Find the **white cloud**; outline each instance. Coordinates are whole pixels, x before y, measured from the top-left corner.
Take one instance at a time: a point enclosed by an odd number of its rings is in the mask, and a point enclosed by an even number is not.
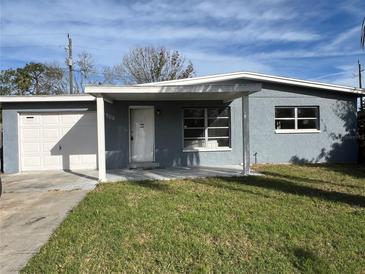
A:
[[[44,45],[55,45],[48,48],[36,47],[2,48],[2,66],[9,66],[13,60],[50,62],[54,60],[63,63],[66,33],[69,32],[73,35],[75,55],[84,50],[92,53],[100,66],[111,65],[119,62],[125,52],[136,46],[157,45],[179,50],[196,65],[199,74],[215,73],[242,70],[249,70],[276,74],[277,70],[288,77],[293,74],[293,67],[286,61],[304,58],[313,58],[321,62],[320,58],[332,58],[333,68],[340,64],[334,56],[345,58],[349,62],[360,53],[356,36],[356,19],[353,26],[340,28],[340,22],[333,26],[335,31],[322,28],[322,22],[342,11],[335,5],[331,11],[313,9],[311,5],[287,0],[258,0],[204,1],[192,0],[184,1],[166,0],[138,1],[68,0],[48,1],[44,0],[30,1],[1,1],[1,9],[3,21],[1,28],[1,46]],[[363,10],[364,4],[357,0],[350,0],[354,7],[345,12],[354,12],[353,9]],[[3,34],[20,34],[12,36]],[[302,70],[313,70],[309,67]],[[43,33],[47,35],[31,35]]]
[[[347,45],[352,44],[351,41],[349,44],[349,40],[355,40],[360,37],[360,26],[356,26],[354,27],[349,29],[341,33],[340,33],[335,37],[327,44],[323,45],[323,50],[327,51],[336,50],[339,48]]]
[[[358,81],[358,77],[357,64],[348,64],[344,65],[336,66],[336,72],[325,74],[314,79],[315,80],[337,84],[355,87],[358,87],[359,82]]]
[[[269,74],[274,72],[271,66],[262,61],[250,58],[249,56],[239,56],[235,55],[231,56],[228,56],[224,54],[213,54],[190,51],[186,51],[186,56],[192,59],[195,66],[198,72],[204,72],[200,74],[212,74],[217,73],[217,68],[219,68],[218,73],[224,73],[238,71],[246,71],[267,73]]]

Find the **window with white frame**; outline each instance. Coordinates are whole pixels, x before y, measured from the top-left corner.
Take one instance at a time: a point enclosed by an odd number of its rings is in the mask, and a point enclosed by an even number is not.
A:
[[[283,107],[279,106],[275,108],[275,127],[276,131],[280,132],[291,131],[314,131],[319,130],[319,106],[312,106],[290,107]]]
[[[208,108],[183,108],[183,124],[184,128],[183,131],[184,149],[215,149],[230,148],[230,107],[210,107]]]

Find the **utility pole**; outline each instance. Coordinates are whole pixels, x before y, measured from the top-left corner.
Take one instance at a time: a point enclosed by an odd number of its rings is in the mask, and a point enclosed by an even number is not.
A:
[[[358,72],[359,86],[360,90],[362,87],[362,73],[364,70],[361,65],[360,61],[358,59]],[[364,98],[362,95],[360,98],[360,110],[363,111],[364,111],[365,103]]]
[[[358,59],[358,70],[359,84],[359,88],[362,88],[362,72],[365,70],[363,69],[362,69],[360,61]]]
[[[72,94],[73,94],[73,67],[72,50],[72,40],[69,33],[68,32],[67,38],[68,36],[68,46],[67,50],[68,54],[67,60],[67,64],[69,68],[69,93]]]

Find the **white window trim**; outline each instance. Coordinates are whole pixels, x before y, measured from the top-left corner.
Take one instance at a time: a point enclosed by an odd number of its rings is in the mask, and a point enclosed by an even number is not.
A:
[[[210,151],[230,151],[233,149],[230,147],[225,147],[211,148],[213,149],[203,147],[189,148],[185,148],[184,146],[185,140],[204,140],[206,144],[210,139],[228,139],[230,143],[231,141],[231,125],[230,116],[217,117],[220,118],[224,119],[228,119],[229,125],[228,127],[208,127],[208,120],[211,118],[218,118],[216,117],[208,117],[208,109],[211,108],[215,108],[214,106],[212,107],[193,107],[183,108],[183,130],[182,135],[183,139],[182,146],[183,146],[182,150],[183,152]],[[184,109],[194,109],[196,108],[200,108],[204,110],[204,118],[200,117],[199,118],[193,117],[184,117]],[[221,128],[228,129],[229,131],[229,136],[211,137],[208,136],[208,133],[209,129],[219,129]],[[187,119],[204,119],[204,127],[184,127],[184,120],[186,120]],[[204,137],[185,137],[184,132],[185,129],[204,129]],[[230,111],[230,107],[228,106],[228,107]]]
[[[322,130],[308,129],[277,129],[275,131],[276,134],[295,134],[312,133],[320,133],[321,131]]]
[[[202,147],[196,147],[198,148],[190,149],[183,149],[183,152],[211,152],[226,151],[230,151],[233,149],[229,147],[223,147],[211,149]]]
[[[295,126],[294,124],[295,129],[275,129],[275,133],[280,134],[284,134],[303,133],[319,133],[321,132],[320,128],[318,129],[298,129],[298,121],[301,120],[316,120],[318,124],[319,128],[320,127],[319,120],[320,114],[320,110],[319,106],[275,106],[275,111],[277,107],[278,108],[294,108],[294,117],[286,118],[274,118],[275,122],[278,120],[294,120]],[[303,117],[298,117],[298,108],[317,108],[318,112],[318,117],[307,117],[309,118]]]

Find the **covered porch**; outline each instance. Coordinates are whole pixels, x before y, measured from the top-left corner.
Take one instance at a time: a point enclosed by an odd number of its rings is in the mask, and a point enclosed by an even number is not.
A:
[[[187,170],[191,171],[195,168],[200,168],[198,173],[202,172],[203,166],[235,166],[234,170],[246,175],[250,173],[249,117],[249,94],[262,90],[260,84],[206,84],[202,85],[126,86],[119,87],[111,86],[88,86],[85,92],[96,97],[97,112],[98,166],[98,180],[103,181],[113,180],[113,169],[121,170],[120,165],[111,165],[110,161],[128,161],[128,167],[142,166],[147,162],[153,166],[162,166],[164,170],[181,177],[186,177]],[[233,117],[235,124],[231,138],[234,144],[216,149],[185,149],[184,128],[183,120],[179,122],[181,110],[185,107],[210,106],[202,110],[206,114],[215,105],[227,105],[231,103],[236,100],[234,114],[239,117]],[[138,137],[133,128],[135,121],[131,121],[134,109],[150,109],[143,112],[146,120],[138,121],[138,127],[143,128],[144,141],[136,146]],[[154,170],[144,170],[130,171],[134,176],[139,173],[141,177],[152,175],[152,179],[164,179],[164,175],[159,174],[159,169]],[[202,175],[197,177],[206,177],[210,172],[216,176],[231,172],[214,170],[210,168],[204,168]],[[212,155],[220,160],[216,162],[212,161],[189,162],[191,157],[199,160],[202,155],[208,160]],[[165,158],[172,156],[179,158],[166,164]],[[128,177],[129,171],[123,167],[122,175]],[[208,132],[208,128],[201,127],[201,131]],[[202,143],[207,143],[209,137],[205,137]],[[149,117],[154,127],[149,127]],[[174,145],[168,144],[171,140],[175,140]],[[113,144],[124,143],[116,148]],[[205,117],[205,127],[207,127],[207,117]],[[236,154],[233,162],[231,155]],[[225,157],[232,160],[224,161]]]

